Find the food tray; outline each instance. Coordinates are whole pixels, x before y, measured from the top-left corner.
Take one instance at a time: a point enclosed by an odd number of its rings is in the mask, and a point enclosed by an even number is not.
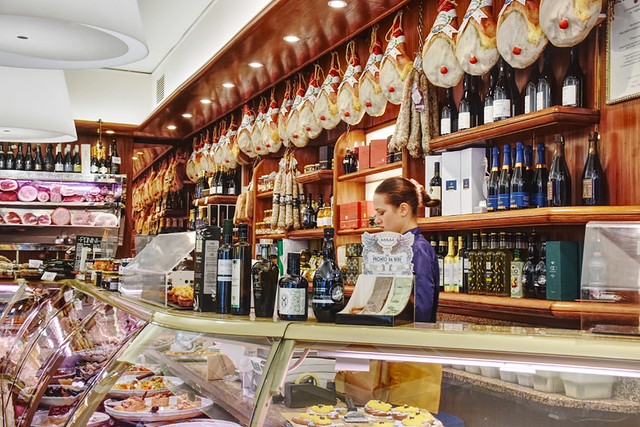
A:
[[[146,393],[150,396],[151,395],[170,391],[170,388],[154,389],[146,389],[128,390],[112,388],[109,392],[108,395],[112,397],[119,397],[126,398],[134,396],[140,396]],[[175,377],[167,376],[162,378],[166,381],[170,381],[173,389],[180,387],[184,383],[182,379]],[[126,375],[120,378],[120,379],[116,384],[127,383],[136,380],[135,376]],[[139,381],[144,381],[159,377],[155,376],[153,377],[148,377]]]
[[[120,402],[113,400],[109,400],[105,401],[104,406],[107,413],[114,418],[129,421],[155,422],[162,421],[168,421],[188,419],[199,415],[208,408],[213,405],[213,401],[206,398],[201,398],[201,406],[197,408],[182,410],[173,410],[161,408],[158,412],[154,413],[150,412],[151,407],[147,407],[147,411],[131,412],[114,410],[113,406],[117,405]]]
[[[34,427],[49,427],[57,425],[63,425],[67,420],[66,416],[55,417],[61,420],[58,424],[55,423],[55,419],[51,419],[48,415],[48,411],[37,411],[32,421],[31,426]],[[98,427],[103,425],[109,421],[110,419],[109,415],[99,412],[95,412],[91,417],[85,427]]]

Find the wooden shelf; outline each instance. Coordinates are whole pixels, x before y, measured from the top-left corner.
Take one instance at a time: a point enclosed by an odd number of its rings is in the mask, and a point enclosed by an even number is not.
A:
[[[269,198],[273,197],[273,190],[268,190],[268,191],[256,193],[256,198]]]
[[[267,239],[278,240],[286,237],[286,235],[284,234],[264,234],[266,235],[255,234],[256,240],[263,239]]]
[[[337,176],[338,181],[342,182],[346,181],[361,182],[365,182],[367,177],[375,174],[388,171],[402,168],[403,164],[402,162],[396,162],[381,166],[360,171],[344,175]]]
[[[338,229],[337,234],[341,236],[355,235],[359,235],[365,233],[363,232],[375,233],[383,231],[383,228],[379,227],[369,227],[365,228],[353,229],[339,230]]]
[[[583,225],[590,221],[636,221],[640,214],[640,206],[597,206],[593,207],[574,206],[568,207],[542,208],[458,215],[417,219],[421,231],[446,231],[491,228],[503,228],[535,226]]]
[[[560,131],[566,131],[568,127],[589,125],[598,123],[600,119],[600,111],[595,109],[558,106],[554,106],[540,111],[518,116],[446,135],[432,138],[430,146],[433,151],[441,151],[454,148],[463,148],[474,143],[479,143],[489,140],[509,136],[525,135],[530,136],[533,131],[539,129],[548,133],[552,132],[556,129]]]
[[[334,170],[320,169],[318,170],[302,174],[297,177],[297,182],[304,184],[312,183],[324,181],[332,181]]]
[[[314,229],[308,229],[287,231],[286,238],[291,239],[297,240],[312,239],[322,239],[324,236],[324,228],[316,228]]]
[[[197,199],[193,200],[193,206],[203,206],[219,204],[236,204],[238,196],[218,195],[213,195],[211,196],[207,196]]]

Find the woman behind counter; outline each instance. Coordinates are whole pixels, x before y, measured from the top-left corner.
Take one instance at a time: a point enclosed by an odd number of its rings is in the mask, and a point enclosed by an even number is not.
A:
[[[436,322],[439,292],[439,274],[437,258],[435,251],[421,233],[417,223],[417,209],[422,206],[427,207],[437,206],[439,202],[430,199],[423,186],[416,181],[398,177],[386,179],[376,188],[373,199],[373,203],[376,214],[375,222],[385,230],[403,234],[410,233],[414,235],[413,252],[413,261],[415,281],[415,322]]]

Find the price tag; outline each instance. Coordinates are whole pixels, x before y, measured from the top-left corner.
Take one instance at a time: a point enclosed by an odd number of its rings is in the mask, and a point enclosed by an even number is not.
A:
[[[73,298],[73,291],[71,290],[69,290],[64,293],[64,299],[66,303],[70,302]]]
[[[78,311],[81,311],[83,309],[83,305],[81,300],[80,299],[76,299],[74,302],[74,309]]]
[[[29,262],[29,268],[39,268],[43,265],[43,261],[41,260],[30,259]]]
[[[120,165],[121,163],[121,158],[119,157],[112,157],[112,162],[113,164],[117,164]]]
[[[42,275],[41,280],[46,281],[54,281],[56,277],[57,273],[51,272],[46,272]],[[65,298],[66,300],[66,295]]]
[[[412,92],[411,97],[414,104],[417,112],[421,112],[425,110],[425,105],[423,92],[418,88],[417,84],[414,83],[412,86]]]

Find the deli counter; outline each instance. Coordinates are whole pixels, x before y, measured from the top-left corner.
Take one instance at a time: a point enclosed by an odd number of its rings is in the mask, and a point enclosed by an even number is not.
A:
[[[276,321],[169,309],[107,291],[79,281],[44,285],[23,283],[13,295],[3,294],[1,353],[2,381],[0,390],[3,426],[23,426],[178,425],[188,421],[190,426],[341,426],[346,425],[417,426],[562,426],[587,425],[640,426],[640,354],[637,337],[550,329],[482,326],[460,323],[414,324],[391,328]]]

